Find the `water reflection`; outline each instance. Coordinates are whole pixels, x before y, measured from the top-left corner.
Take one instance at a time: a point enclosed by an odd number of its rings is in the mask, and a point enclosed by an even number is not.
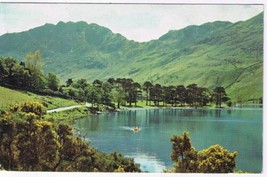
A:
[[[239,154],[237,157],[237,168],[245,171],[254,172],[261,172],[262,168],[262,109],[253,110],[245,109],[234,109],[230,110],[218,109],[208,110],[210,109],[168,109],[155,109],[141,110],[125,111],[109,114],[103,114],[82,119],[75,121],[74,126],[81,131],[82,134],[87,134],[92,146],[93,146],[104,152],[111,152],[115,151],[134,156],[137,161],[141,163],[142,168],[151,172],[156,172],[164,167],[171,167],[172,163],[170,157],[171,146],[170,139],[173,134],[182,134],[183,131],[189,131],[193,146],[198,150],[204,149],[214,144],[219,144],[231,151],[237,150]],[[138,125],[141,129],[137,134],[133,132],[131,128]]]
[[[220,118],[221,116],[221,109],[215,109],[215,117]]]
[[[149,172],[154,171],[152,172],[158,173],[163,172],[163,170],[167,168],[164,163],[157,158],[157,156],[150,153],[146,153],[138,152],[137,153],[127,154],[126,156],[134,159],[136,163],[142,164],[140,166],[140,167],[143,172]]]

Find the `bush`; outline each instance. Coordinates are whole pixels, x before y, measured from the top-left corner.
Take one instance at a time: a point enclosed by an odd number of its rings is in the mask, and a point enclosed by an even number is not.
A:
[[[226,103],[228,107],[232,107],[233,104],[232,101],[227,101]]]
[[[46,110],[45,112],[44,107],[41,103],[37,102],[27,102],[29,103],[17,104],[11,105],[9,109],[12,112],[29,113],[33,113],[38,116],[40,117],[45,114]]]
[[[232,153],[219,145],[214,145],[208,148],[198,152],[195,150],[191,144],[191,141],[188,133],[184,132],[182,136],[175,135],[171,138],[172,146],[171,158],[174,162],[174,172],[185,173],[232,173],[234,169],[236,164],[235,162],[235,158],[238,154],[236,151]]]
[[[203,151],[198,152],[198,170],[199,172],[208,173],[232,173],[234,169],[236,164],[235,162],[235,158],[238,154],[236,151],[232,153],[219,145],[213,145],[207,149],[201,150]]]

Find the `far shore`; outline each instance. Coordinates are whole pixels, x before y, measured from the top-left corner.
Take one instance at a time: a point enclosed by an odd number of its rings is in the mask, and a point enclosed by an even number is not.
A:
[[[175,110],[230,110],[263,110],[263,108],[261,107],[254,108],[240,107],[228,107],[224,106],[221,108],[211,107],[213,106],[197,107],[198,108],[188,106],[178,107],[180,106],[175,107],[169,106],[134,106],[130,107],[126,106],[120,106],[120,109],[113,110],[113,111],[109,110],[101,111],[97,111],[95,114],[91,112],[89,114],[89,111],[84,111],[87,110],[83,108],[86,108],[91,107],[91,103],[87,103],[84,105],[76,105],[65,107],[63,107],[47,111],[47,117],[49,118],[56,117],[57,120],[62,121],[63,121],[62,116],[63,117],[68,117],[68,119],[64,121],[70,122],[74,120],[78,119],[82,117],[99,114],[117,112],[129,111],[148,110],[170,109]],[[258,104],[247,104],[245,105],[258,106],[262,106],[264,105]]]
[[[262,107],[255,108],[239,107],[224,107],[220,108],[207,106],[203,107],[196,107],[198,108],[188,106],[182,107],[176,106],[178,107],[168,106],[158,106],[160,107],[154,106],[139,106],[135,107],[135,106],[130,107],[126,106],[121,106],[120,109],[116,109],[116,111],[120,111],[135,110],[153,109],[195,109],[193,110],[202,109],[208,109],[225,110],[248,110],[263,109],[263,106],[262,104],[248,104],[251,105],[255,105],[262,106]]]

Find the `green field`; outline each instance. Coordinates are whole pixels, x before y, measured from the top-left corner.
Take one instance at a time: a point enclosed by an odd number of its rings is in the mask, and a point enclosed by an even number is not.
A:
[[[59,98],[55,97],[47,96],[42,96],[29,92],[23,91],[19,91],[10,89],[0,86],[0,109],[4,110],[9,108],[9,105],[19,103],[29,102],[33,101],[37,101],[48,105],[47,109],[53,109],[55,108],[69,106],[78,104],[76,101]]]

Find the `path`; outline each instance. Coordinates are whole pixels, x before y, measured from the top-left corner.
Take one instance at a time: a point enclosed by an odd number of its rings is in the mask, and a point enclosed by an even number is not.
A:
[[[84,105],[72,105],[74,106],[62,107],[50,110],[46,110],[48,111],[45,113],[50,113],[59,112],[63,111],[70,110],[81,107]],[[83,106],[90,107],[91,105],[91,103],[85,103],[85,105]]]

